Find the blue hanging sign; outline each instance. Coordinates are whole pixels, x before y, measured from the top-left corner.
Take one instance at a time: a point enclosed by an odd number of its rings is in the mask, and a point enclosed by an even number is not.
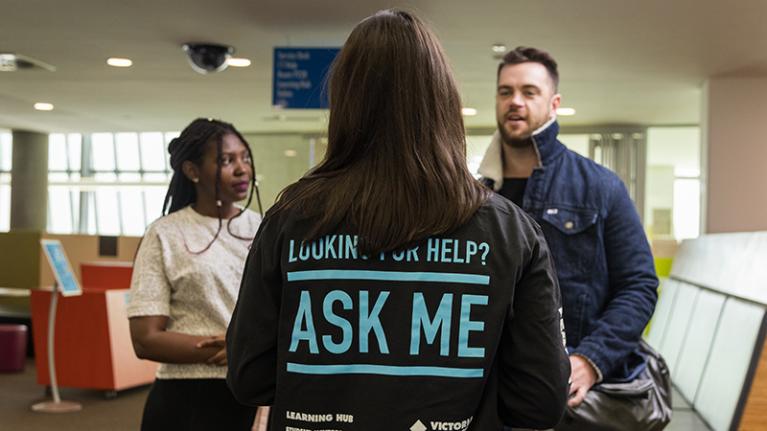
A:
[[[272,104],[286,109],[326,109],[328,105],[325,82],[330,66],[340,50],[339,48],[283,48],[275,47],[273,61],[273,79]]]

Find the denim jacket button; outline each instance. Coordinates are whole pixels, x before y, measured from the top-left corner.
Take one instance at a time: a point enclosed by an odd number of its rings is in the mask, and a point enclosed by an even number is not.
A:
[[[564,227],[569,230],[569,229],[573,229],[574,225],[575,224],[571,221],[567,221],[566,223],[565,221]]]

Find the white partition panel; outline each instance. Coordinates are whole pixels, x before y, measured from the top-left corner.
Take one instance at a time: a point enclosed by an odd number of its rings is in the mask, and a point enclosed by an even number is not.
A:
[[[661,284],[659,291],[659,296],[654,313],[651,320],[650,325],[649,332],[646,338],[647,341],[654,349],[659,350],[665,333],[668,329],[668,325],[672,312],[678,288],[678,282],[672,279],[666,278]]]
[[[689,324],[689,328],[677,362],[675,371],[672,377],[677,388],[686,399],[691,402],[695,398],[706,363],[709,356],[717,327],[725,300],[725,295],[709,291],[703,290],[699,293]]]
[[[673,311],[668,322],[668,327],[661,343],[659,351],[665,359],[673,376],[676,370],[676,364],[686,335],[696,299],[701,289],[695,286],[685,283],[680,282],[678,286]]]
[[[700,286],[708,287],[733,296],[737,296],[767,305],[767,232],[711,234],[692,240],[685,240],[680,247],[674,259],[671,276]]]
[[[755,345],[765,314],[764,306],[729,297],[725,302],[713,343],[710,357],[703,373],[702,379],[694,401],[694,407],[715,431],[724,431],[730,428],[752,358]]]

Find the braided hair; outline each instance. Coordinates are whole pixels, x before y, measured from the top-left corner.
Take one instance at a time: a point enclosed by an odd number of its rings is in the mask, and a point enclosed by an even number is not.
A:
[[[249,241],[253,238],[240,237],[232,232],[230,226],[233,219],[239,217],[249,206],[255,193],[260,215],[263,213],[251,148],[239,131],[231,124],[218,120],[198,118],[186,127],[177,138],[173,139],[169,144],[170,163],[173,173],[163,204],[162,215],[165,216],[196,202],[197,197],[194,183],[183,173],[182,166],[185,161],[190,161],[199,165],[204,157],[206,146],[209,142],[215,142],[217,155],[217,168],[215,189],[219,226],[212,240],[206,247],[199,251],[189,251],[194,254],[201,254],[208,250],[217,239],[223,227],[223,218],[220,197],[222,139],[225,135],[230,134],[237,136],[247,149],[252,174],[250,192],[245,206],[234,216],[227,221],[227,232],[235,238]]]

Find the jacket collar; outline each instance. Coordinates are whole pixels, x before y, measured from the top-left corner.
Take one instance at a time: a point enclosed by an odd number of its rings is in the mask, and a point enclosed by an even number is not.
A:
[[[532,138],[536,149],[539,155],[541,164],[544,167],[557,157],[565,150],[565,146],[558,141],[557,137],[559,130],[558,122],[554,118],[533,133]],[[493,190],[499,191],[503,183],[503,155],[502,151],[503,145],[502,139],[499,132],[496,131],[479,167],[478,172],[482,177],[493,181]]]

